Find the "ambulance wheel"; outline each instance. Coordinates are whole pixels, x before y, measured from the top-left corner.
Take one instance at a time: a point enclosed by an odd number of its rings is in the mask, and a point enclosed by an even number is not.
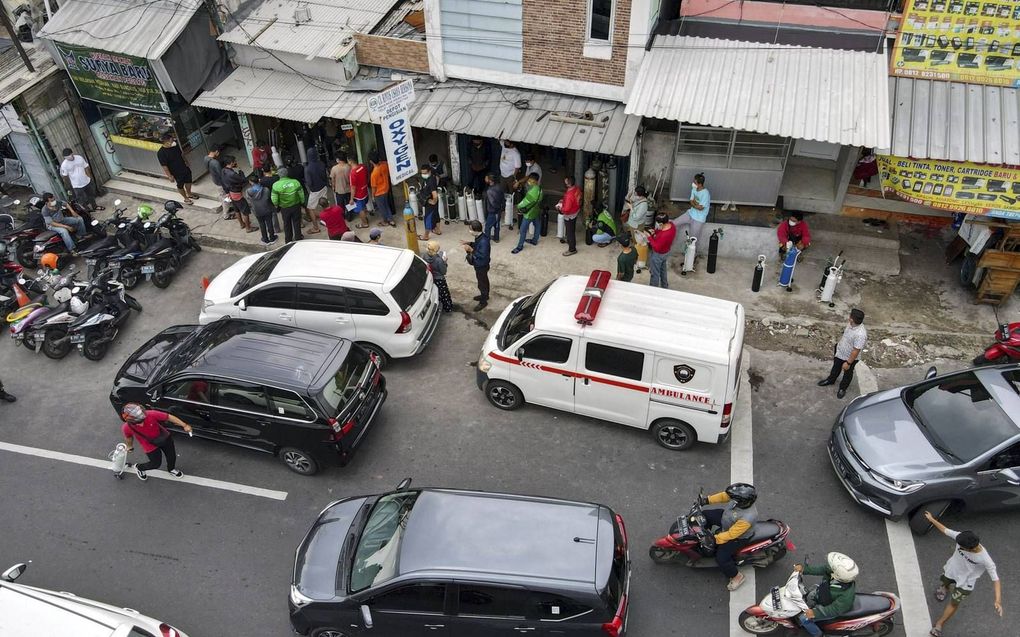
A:
[[[697,440],[697,435],[694,429],[686,423],[678,420],[668,419],[662,419],[654,423],[652,427],[652,433],[659,444],[669,450],[682,451],[690,449]]]
[[[494,406],[502,410],[510,411],[519,408],[524,402],[524,398],[522,392],[514,385],[501,380],[490,380],[486,387],[486,395],[490,403]]]

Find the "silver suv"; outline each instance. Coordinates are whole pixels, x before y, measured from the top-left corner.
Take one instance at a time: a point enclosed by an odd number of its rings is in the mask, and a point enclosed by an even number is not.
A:
[[[928,509],[937,515],[950,507],[975,511],[1020,507],[1020,364],[969,369],[940,376],[932,366],[922,382],[859,397],[848,405],[836,420],[828,445],[829,456],[837,476],[856,503],[894,520],[907,516],[915,533],[926,533],[930,527],[922,513]]]

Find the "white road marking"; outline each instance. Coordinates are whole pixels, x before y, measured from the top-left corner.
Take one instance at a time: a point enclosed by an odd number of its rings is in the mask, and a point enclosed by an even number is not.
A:
[[[931,624],[926,592],[918,561],[913,535],[905,521],[895,522],[886,519],[885,524],[898,590],[902,605],[901,612],[903,618],[904,630],[907,637],[921,637],[928,634]],[[855,369],[861,395],[878,391],[877,378],[872,370],[863,362],[859,362]]]
[[[740,374],[740,387],[737,401],[734,407],[730,438],[731,454],[731,482],[744,482],[753,484],[752,406],[751,389],[749,379],[750,351],[744,350]],[[746,635],[739,625],[738,621],[740,613],[756,603],[756,583],[754,567],[745,567],[742,571],[745,577],[745,583],[735,591],[729,593],[729,636],[734,637]]]
[[[161,470],[147,472],[148,477],[202,486],[282,501],[287,498],[287,492],[267,489],[213,479],[185,475],[181,478],[176,478]],[[93,458],[4,442],[0,442],[0,450],[99,468],[109,471],[110,462],[106,460]],[[125,479],[137,479],[132,471],[125,471]]]

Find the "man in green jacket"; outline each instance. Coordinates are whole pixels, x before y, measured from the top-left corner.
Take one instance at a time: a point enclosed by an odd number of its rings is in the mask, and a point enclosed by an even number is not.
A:
[[[273,185],[271,191],[271,201],[281,212],[284,227],[285,243],[303,239],[301,232],[301,219],[302,207],[305,201],[305,193],[300,183],[295,179],[288,176],[287,169],[280,169],[279,174],[280,178]]]
[[[524,197],[517,207],[522,216],[520,224],[520,236],[518,244],[512,251],[513,255],[523,251],[529,227],[533,228],[533,238],[529,243],[537,246],[540,234],[540,229],[537,222],[540,212],[543,193],[539,183],[539,177],[537,173],[530,173],[527,179],[527,190]]]
[[[842,553],[830,552],[827,556],[827,564],[815,566],[796,564],[793,569],[805,575],[823,576],[823,581],[808,594],[807,601],[810,607],[798,616],[801,626],[813,637],[822,637],[823,631],[814,622],[833,619],[848,612],[853,605],[856,593],[855,580],[858,574],[858,568],[853,560]]]

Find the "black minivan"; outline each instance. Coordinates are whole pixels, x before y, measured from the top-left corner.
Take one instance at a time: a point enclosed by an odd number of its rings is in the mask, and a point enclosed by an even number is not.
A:
[[[431,635],[478,637],[524,634],[599,637],[619,637],[625,633],[631,567],[623,518],[604,505],[539,497],[433,488],[411,489],[407,479],[392,492],[380,495],[354,497],[334,502],[321,513],[297,550],[289,603],[291,625],[298,634],[314,637],[405,637]]]
[[[346,466],[387,396],[385,381],[375,358],[349,340],[305,330],[263,322],[225,318],[204,326],[192,325],[175,326],[162,331],[134,352],[118,372],[109,400],[118,411],[125,403],[134,402],[175,415],[193,427],[193,435],[278,455],[292,471],[310,476],[324,466]]]

